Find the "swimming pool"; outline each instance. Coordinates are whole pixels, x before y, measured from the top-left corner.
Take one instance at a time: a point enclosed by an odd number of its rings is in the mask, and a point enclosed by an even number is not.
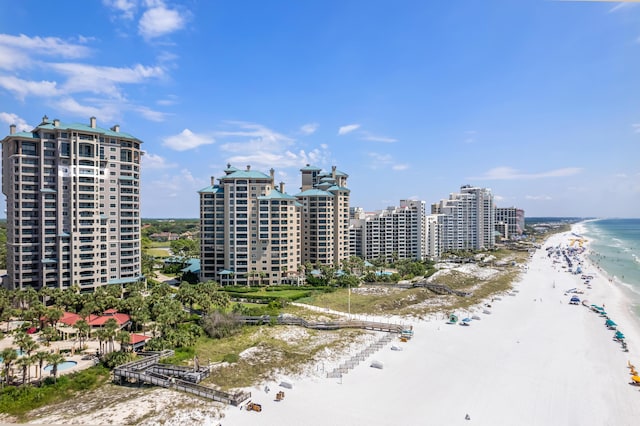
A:
[[[58,363],[57,371],[59,372],[64,370],[69,369],[77,365],[77,361],[65,361],[59,364]],[[53,367],[53,365],[48,365],[44,367],[44,370],[48,372],[52,371]]]

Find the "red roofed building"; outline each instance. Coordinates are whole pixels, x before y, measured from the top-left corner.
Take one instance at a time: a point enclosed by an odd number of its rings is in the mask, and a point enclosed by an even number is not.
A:
[[[102,327],[110,319],[115,319],[121,329],[128,325],[130,322],[130,316],[126,314],[119,313],[114,309],[109,309],[101,316],[94,317],[92,320],[88,321],[89,325],[93,327]]]
[[[127,346],[133,351],[137,351],[141,350],[144,346],[147,340],[151,339],[153,337],[139,334],[130,334],[130,340],[128,345]]]

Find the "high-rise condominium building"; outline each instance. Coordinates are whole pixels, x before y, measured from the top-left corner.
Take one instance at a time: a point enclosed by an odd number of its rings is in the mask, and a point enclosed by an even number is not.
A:
[[[467,185],[461,187],[460,193],[452,193],[448,199],[432,205],[432,214],[443,214],[442,225],[441,246],[444,251],[492,249],[495,244],[495,209],[493,197],[490,189],[474,187]]]
[[[427,256],[426,235],[427,237],[425,202],[416,200],[401,200],[398,208],[393,206],[373,213],[366,213],[362,218],[352,218],[350,222],[350,234],[352,243],[357,247],[352,253],[364,259],[374,259],[379,258],[385,261],[392,261],[398,259],[424,260]]]
[[[200,200],[201,246],[201,281],[214,280],[223,285],[234,284],[243,285],[274,284],[297,281],[299,277],[298,270],[301,265],[300,215],[301,207],[296,198],[285,193],[283,183],[275,187],[274,170],[270,170],[270,175],[251,170],[249,165],[244,171],[228,165],[224,176],[218,179],[219,183],[212,177],[211,185],[199,191]]]
[[[525,214],[524,210],[513,207],[496,207],[495,211],[496,213],[496,218],[495,222],[496,230],[506,239],[513,239],[521,236],[524,231],[525,223]]]
[[[118,125],[105,129],[97,126],[95,117],[91,117],[89,125],[64,123],[56,119],[51,121],[45,116],[40,124],[30,132],[16,132],[16,126],[10,126],[10,134],[2,140],[2,188],[7,200],[7,275],[5,285],[11,289],[19,289],[48,287],[65,289],[75,284],[83,291],[90,291],[100,286],[111,284],[122,284],[141,280],[140,225],[139,208],[141,141],[132,135],[121,132]]]
[[[349,206],[350,190],[346,187],[348,175],[338,170],[333,166],[331,172],[325,172],[316,167],[307,165],[301,169],[301,177],[302,183],[301,192],[295,195],[303,207],[301,224],[302,234],[302,262],[339,265],[342,260],[349,257]]]

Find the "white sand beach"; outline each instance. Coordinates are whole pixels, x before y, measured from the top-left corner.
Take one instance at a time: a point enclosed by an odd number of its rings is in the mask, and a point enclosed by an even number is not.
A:
[[[583,271],[594,276],[591,290],[587,289],[578,275],[571,274],[553,264],[545,249],[549,246],[568,245],[571,233],[553,236],[536,252],[515,288],[517,293],[492,302],[491,314],[482,314],[480,308],[476,312],[482,319],[472,321],[471,326],[447,325],[444,320],[414,322],[415,337],[407,343],[392,343],[403,347],[403,351],[392,351],[391,343],[340,379],[303,378],[294,382],[292,390],[280,388],[277,382],[268,384],[270,391],[267,395],[262,387],[252,389],[253,401],[262,404],[262,412],[250,412],[229,406],[220,422],[224,425],[410,425],[419,424],[442,425],[468,424],[493,425],[636,425],[640,418],[640,387],[631,387],[628,360],[640,368],[640,323],[629,311],[628,301],[622,291],[583,259]],[[577,287],[585,290],[579,297],[606,307],[607,312],[626,336],[629,352],[623,352],[620,343],[612,341],[614,332],[604,326],[605,319],[583,306],[570,305],[565,291]],[[285,399],[275,403],[275,394],[280,390],[285,390]],[[383,363],[384,369],[370,368],[372,359]],[[580,232],[580,225],[576,225],[573,232]],[[470,313],[460,312],[461,317]]]

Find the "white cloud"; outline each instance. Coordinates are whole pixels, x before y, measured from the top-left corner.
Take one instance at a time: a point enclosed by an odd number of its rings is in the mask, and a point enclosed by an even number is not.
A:
[[[132,0],[103,0],[103,4],[107,7],[111,8],[120,13],[120,17],[128,20],[132,20],[137,7],[136,2]]]
[[[0,76],[0,87],[14,94],[17,99],[23,101],[26,96],[33,95],[41,97],[50,97],[59,94],[59,91],[57,87],[57,83],[53,81],[28,81],[12,76]]]
[[[312,134],[316,132],[319,126],[319,124],[315,123],[309,123],[302,126],[301,125],[300,132],[303,134],[308,135]]]
[[[552,200],[552,197],[547,195],[537,195],[535,196],[531,195],[527,195],[524,197],[528,200],[539,201],[545,201]]]
[[[50,56],[66,58],[79,58],[88,56],[91,50],[82,44],[91,39],[79,36],[78,40],[82,43],[68,42],[56,37],[29,37],[23,34],[17,36],[6,34],[0,34],[0,45],[21,52],[29,52],[35,55]]]
[[[149,188],[149,192],[153,194],[152,199],[155,201],[170,198],[178,198],[186,195],[188,199],[192,200],[196,191],[204,187],[209,183],[206,180],[194,177],[190,170],[185,168],[180,170],[178,174],[166,174],[149,182],[144,185]]]
[[[345,135],[354,131],[361,127],[360,124],[351,124],[349,125],[341,126],[338,131],[338,135]]]
[[[507,167],[498,167],[489,170],[484,175],[477,177],[473,177],[467,178],[473,180],[509,180],[532,179],[536,179],[556,177],[563,177],[575,175],[581,173],[582,169],[580,168],[573,167],[557,169],[538,173],[522,173],[513,168]]]
[[[165,158],[159,155],[153,154],[146,151],[142,157],[142,161],[144,169],[162,169],[173,168],[177,166],[176,164],[167,162]]]
[[[9,125],[15,124],[17,132],[24,131],[28,131],[32,130],[34,126],[30,126],[26,121],[14,113],[0,112],[0,121],[5,123]]]
[[[132,84],[141,83],[152,78],[162,78],[165,74],[164,69],[160,67],[149,67],[138,64],[132,67],[114,67],[98,66],[76,63],[52,63],[47,66],[69,77],[63,85],[63,89],[68,92],[87,92],[104,94],[116,98],[122,98],[118,84]]]
[[[106,103],[91,102],[91,105],[82,104],[73,98],[71,97],[67,97],[60,99],[56,99],[55,104],[57,109],[68,112],[74,115],[81,115],[87,117],[98,117],[102,120],[106,121],[110,121],[116,118],[119,113],[119,109],[117,105]]]
[[[396,163],[392,156],[388,154],[382,154],[374,152],[367,153],[371,160],[369,164],[369,167],[375,170],[380,169],[389,168],[395,171],[403,171],[409,168],[409,164]]]
[[[184,129],[180,134],[164,138],[164,145],[169,147],[177,151],[183,151],[193,149],[203,145],[213,144],[215,140],[212,136],[203,134],[197,134],[188,129]]]
[[[172,9],[168,9],[162,4],[157,5],[157,6],[145,11],[140,19],[138,28],[141,35],[146,39],[152,39],[174,32],[183,28],[187,19],[176,10]]]
[[[393,170],[400,171],[407,170],[409,167],[409,165],[405,164],[394,164],[392,167]]]
[[[167,114],[165,113],[153,110],[145,106],[137,106],[132,108],[149,121],[160,122],[165,121]]]
[[[398,141],[397,139],[383,136],[378,136],[365,131],[361,131],[363,132],[360,132],[360,139],[363,140],[377,142],[390,143],[394,143]]]
[[[280,168],[295,167],[300,167],[307,163],[322,164],[328,161],[330,156],[327,144],[321,144],[319,148],[307,149],[296,149],[296,140],[286,135],[259,124],[239,121],[225,122],[225,125],[231,129],[216,131],[214,135],[218,141],[226,141],[220,144],[220,150],[231,155],[226,160],[232,164],[242,166],[250,164],[257,169],[267,169],[276,165]]]

